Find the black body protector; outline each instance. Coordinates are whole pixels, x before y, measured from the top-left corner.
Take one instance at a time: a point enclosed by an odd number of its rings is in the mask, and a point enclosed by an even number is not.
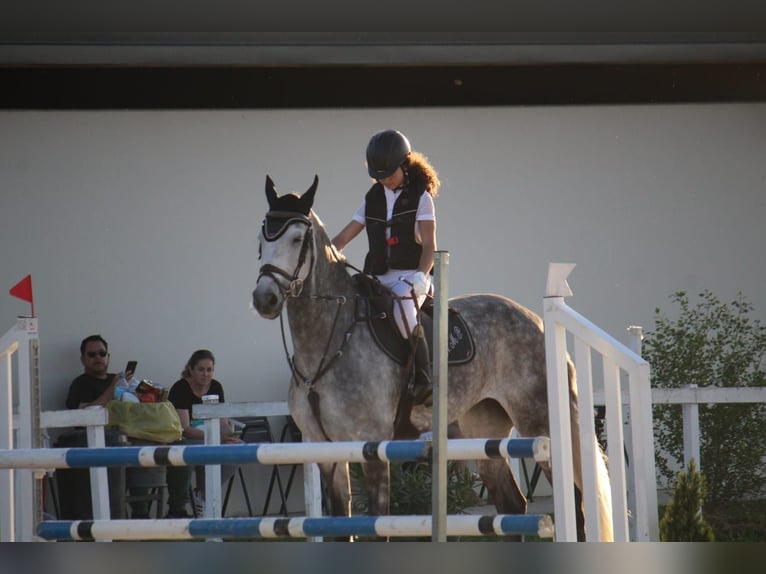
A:
[[[380,275],[391,269],[416,269],[419,265],[422,248],[415,240],[415,226],[417,212],[421,196],[425,191],[425,187],[417,189],[409,185],[401,192],[395,202],[391,220],[386,219],[387,213],[386,198],[382,184],[376,182],[365,195],[365,224],[368,240],[369,250],[365,259],[364,272],[373,275]],[[391,231],[389,239],[385,236],[389,226]]]

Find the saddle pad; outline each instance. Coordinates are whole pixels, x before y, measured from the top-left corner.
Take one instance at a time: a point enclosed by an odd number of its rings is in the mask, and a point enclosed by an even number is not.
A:
[[[389,357],[403,365],[407,363],[411,351],[410,344],[400,334],[392,318],[393,300],[389,291],[375,279],[362,274],[354,275],[357,290],[363,303],[360,310],[362,314],[360,319],[367,322],[374,340]],[[468,326],[457,311],[449,308],[448,317],[448,364],[458,364],[470,362],[475,354],[474,342]],[[423,306],[421,320],[429,346],[431,357],[433,357],[433,322],[432,318],[433,306]]]
[[[452,308],[448,308],[447,342],[448,346],[448,364],[460,364],[469,362],[474,358],[475,352],[475,348],[473,338],[469,328],[460,314]],[[425,331],[432,357],[433,355],[433,306],[428,306],[422,308],[421,322]]]

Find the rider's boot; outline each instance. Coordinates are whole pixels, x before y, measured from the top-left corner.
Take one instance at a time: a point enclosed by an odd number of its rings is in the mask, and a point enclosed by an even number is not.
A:
[[[412,389],[413,401],[414,405],[424,404],[431,407],[433,386],[431,376],[431,363],[428,343],[425,337],[422,327],[418,324],[413,331],[410,339],[414,350],[414,381]]]

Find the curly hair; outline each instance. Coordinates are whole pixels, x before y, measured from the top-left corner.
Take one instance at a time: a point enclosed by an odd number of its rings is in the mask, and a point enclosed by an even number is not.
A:
[[[437,170],[431,165],[427,157],[421,153],[413,150],[405,160],[401,166],[409,182],[417,184],[420,183],[425,184],[426,191],[433,197],[437,197],[439,188],[441,184],[439,179]]]

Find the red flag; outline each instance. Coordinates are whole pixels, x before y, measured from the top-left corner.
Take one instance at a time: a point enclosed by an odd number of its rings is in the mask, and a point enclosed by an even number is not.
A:
[[[14,296],[28,302],[32,305],[32,316],[34,316],[34,307],[31,275],[28,275],[15,285],[9,290],[10,295]]]

